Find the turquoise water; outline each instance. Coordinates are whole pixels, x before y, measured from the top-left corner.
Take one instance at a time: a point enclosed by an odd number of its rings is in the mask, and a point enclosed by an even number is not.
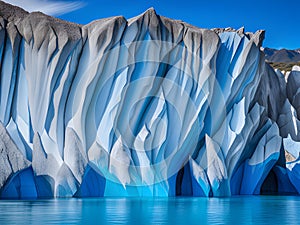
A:
[[[299,218],[300,208],[300,197],[288,196],[252,196],[250,197],[214,198],[111,198],[89,199],[59,199],[45,200],[23,201],[12,201],[0,200],[0,225],[11,224],[116,224],[210,224],[300,224]]]

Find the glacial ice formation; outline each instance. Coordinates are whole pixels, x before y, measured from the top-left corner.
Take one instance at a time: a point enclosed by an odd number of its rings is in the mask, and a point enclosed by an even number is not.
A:
[[[245,33],[243,29],[202,29],[157,15],[152,8],[140,16],[127,20],[121,16],[98,20],[83,26],[59,20],[37,12],[28,13],[19,8],[0,2],[0,185],[0,198],[88,197],[93,196],[224,196],[273,192],[300,194],[300,180],[299,145],[300,92],[299,71],[292,71],[287,80],[265,63],[260,47],[265,32]],[[295,161],[286,160],[286,155],[294,156]]]

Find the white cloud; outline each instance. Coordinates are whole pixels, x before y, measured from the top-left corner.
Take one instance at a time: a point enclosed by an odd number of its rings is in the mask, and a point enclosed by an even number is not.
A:
[[[3,0],[6,2],[20,7],[24,9],[29,12],[38,11],[45,13],[45,14],[55,16],[64,14],[69,12],[74,11],[85,6],[85,3],[81,1],[65,1],[45,0]]]

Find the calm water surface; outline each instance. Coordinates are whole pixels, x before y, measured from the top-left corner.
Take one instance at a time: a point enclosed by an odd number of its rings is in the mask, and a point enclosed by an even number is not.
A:
[[[45,200],[23,201],[0,201],[0,225],[11,224],[200,224],[287,224],[299,224],[300,206],[300,197],[288,196],[252,196],[250,197],[214,198],[111,198],[89,199],[61,199]]]

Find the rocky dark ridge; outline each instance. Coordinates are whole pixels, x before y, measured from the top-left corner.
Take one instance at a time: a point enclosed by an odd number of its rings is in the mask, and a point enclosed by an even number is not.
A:
[[[265,56],[267,61],[275,63],[296,63],[300,61],[300,49],[291,50],[285,49],[280,49],[280,50],[269,48],[264,48],[264,50]]]

